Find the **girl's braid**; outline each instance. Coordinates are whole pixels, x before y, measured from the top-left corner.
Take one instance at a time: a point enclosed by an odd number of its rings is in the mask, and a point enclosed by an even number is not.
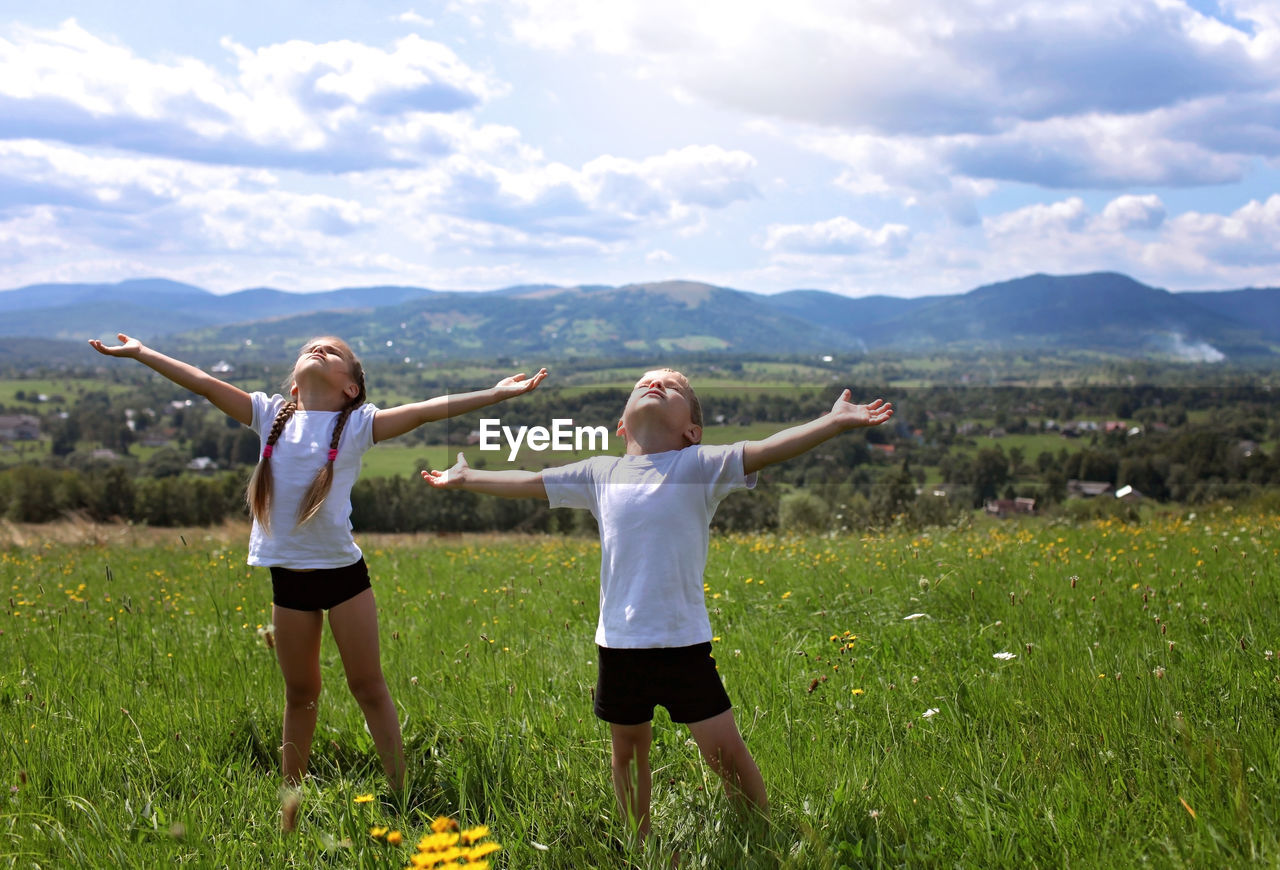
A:
[[[297,524],[301,525],[313,518],[319,511],[331,487],[333,479],[333,469],[342,432],[351,413],[364,400],[362,396],[343,408],[336,420],[326,461],[304,495],[299,506]]]
[[[281,407],[275,418],[268,434],[262,456],[249,482],[246,492],[246,501],[252,517],[257,520],[265,532],[270,530],[270,511],[273,489],[273,475],[270,460],[272,451],[282,432],[285,425],[297,409],[297,402],[290,401]]]

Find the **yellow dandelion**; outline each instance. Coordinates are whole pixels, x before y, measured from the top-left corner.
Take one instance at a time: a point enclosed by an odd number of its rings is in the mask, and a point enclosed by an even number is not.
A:
[[[864,690],[860,688],[853,688],[852,691],[852,695],[861,695],[865,694]]]
[[[374,794],[364,794],[362,795],[357,795],[352,801],[357,804],[369,803],[374,800]]]
[[[370,828],[369,834],[374,838],[381,838],[387,835],[388,831],[388,828],[384,826],[375,826]]]
[[[464,843],[470,844],[489,835],[491,829],[485,825],[479,825],[461,833],[461,838]]]
[[[442,816],[436,818],[432,823],[431,827],[433,832],[438,833],[449,831],[454,831],[458,830],[459,826],[457,821],[448,817]]]
[[[397,830],[394,830],[386,835],[386,842],[392,846],[399,845],[403,840],[401,832]]]
[[[455,845],[459,839],[459,834],[445,831],[441,831],[430,835],[424,836],[419,842],[417,846],[419,851],[441,851]]]
[[[488,842],[473,847],[467,854],[468,862],[475,862],[494,852],[498,851],[502,848],[499,844],[492,842]]]

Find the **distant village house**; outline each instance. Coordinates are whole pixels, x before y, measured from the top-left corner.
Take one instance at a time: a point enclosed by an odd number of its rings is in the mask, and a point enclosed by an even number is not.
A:
[[[1014,499],[997,499],[989,500],[984,504],[984,509],[987,514],[1000,518],[1016,515],[1034,515],[1036,499],[1028,497],[1018,497]]]
[[[1112,484],[1105,481],[1094,481],[1071,479],[1067,483],[1067,494],[1071,497],[1091,498],[1105,494],[1112,490]]]
[[[39,419],[31,415],[0,415],[0,441],[27,441],[39,439],[41,432]]]

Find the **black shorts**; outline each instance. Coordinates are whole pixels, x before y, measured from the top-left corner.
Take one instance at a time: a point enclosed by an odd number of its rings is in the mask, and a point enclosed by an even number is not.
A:
[[[637,725],[651,720],[656,705],[666,707],[673,722],[690,723],[705,720],[731,709],[731,703],[716,669],[710,641],[692,646],[673,648],[624,649],[598,647],[598,678],[595,692],[594,711],[598,718],[616,725]]]
[[[275,565],[270,568],[273,591],[273,603],[278,606],[301,611],[329,610],[372,587],[365,559],[361,559],[354,564],[339,568],[298,571]]]

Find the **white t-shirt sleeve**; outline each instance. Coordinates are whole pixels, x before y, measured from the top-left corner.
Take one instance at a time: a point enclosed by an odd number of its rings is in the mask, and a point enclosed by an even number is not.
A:
[[[563,466],[546,468],[541,473],[549,504],[553,508],[564,507],[590,510],[595,513],[597,503],[596,490],[597,475],[601,457],[593,457]]]
[[[702,466],[701,479],[705,482],[708,514],[713,514],[719,503],[731,492],[744,488],[753,489],[757,480],[756,474],[746,475],[744,471],[744,462],[743,455],[746,442],[741,441],[730,445],[701,447],[698,452],[698,460]]]

